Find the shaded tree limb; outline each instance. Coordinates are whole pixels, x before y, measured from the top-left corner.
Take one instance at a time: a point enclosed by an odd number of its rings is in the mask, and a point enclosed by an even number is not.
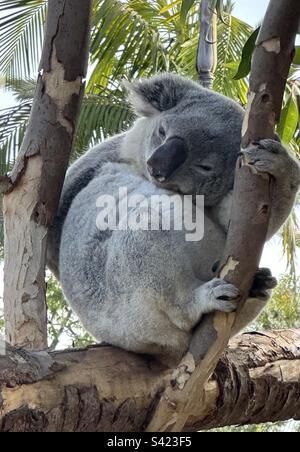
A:
[[[0,432],[15,431],[67,432],[80,431],[133,432],[146,430],[156,413],[155,407],[173,372],[150,358],[136,355],[109,346],[101,346],[83,350],[72,350],[60,352],[28,352],[8,346],[5,354],[0,357]],[[281,421],[291,419],[300,420],[300,330],[287,330],[283,331],[245,334],[233,339],[219,362],[213,377],[205,386],[203,392],[201,380],[196,385],[196,410],[186,420],[183,430],[189,432],[229,425]],[[164,418],[156,419],[157,424],[166,422]]]
[[[91,0],[85,1],[83,6],[81,0],[49,0],[48,14],[45,37],[36,90],[29,123],[17,161],[8,179],[3,179],[7,186],[8,191],[4,198],[5,240],[4,294],[6,337],[11,344],[31,348],[43,348],[47,346],[47,333],[45,291],[45,267],[47,231],[55,216],[72,147],[77,117],[84,90],[84,80],[86,75],[88,59]]]
[[[249,100],[242,132],[242,149],[264,138],[274,138],[275,126],[280,117],[283,95],[290,67],[293,61],[295,40],[300,18],[300,1],[271,0],[257,41],[253,58],[250,85]],[[239,307],[241,309],[250,291],[261,257],[267,234],[272,203],[272,181],[269,175],[255,172],[245,159],[240,158],[237,165],[231,219],[225,250],[218,276],[239,288],[242,295]],[[156,409],[156,415],[148,427],[149,431],[181,431],[190,415],[197,412],[201,403],[205,408],[205,390],[201,391],[212,374],[223,351],[228,343],[234,323],[240,310],[233,314],[216,313],[205,318],[195,331],[188,354],[184,357],[176,372],[177,376],[176,381],[170,380]],[[165,418],[165,424],[159,421]]]

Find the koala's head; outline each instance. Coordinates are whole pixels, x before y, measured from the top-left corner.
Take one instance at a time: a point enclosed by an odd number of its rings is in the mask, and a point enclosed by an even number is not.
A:
[[[123,148],[123,156],[131,160],[144,175],[155,184],[161,187],[184,194],[205,195],[205,202],[208,206],[217,204],[222,198],[233,186],[235,165],[240,148],[242,123],[244,111],[239,105],[231,100],[212,91],[205,89],[196,83],[177,75],[163,74],[152,78],[124,84],[130,93],[129,98],[140,118],[126,136]]]

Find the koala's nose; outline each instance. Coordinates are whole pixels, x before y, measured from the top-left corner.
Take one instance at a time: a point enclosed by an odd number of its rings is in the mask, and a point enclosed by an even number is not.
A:
[[[172,137],[174,138],[169,138],[166,142],[157,149],[147,163],[148,170],[150,175],[160,182],[163,182],[169,178],[176,170],[180,168],[186,160],[188,154],[186,145],[183,139],[176,137]]]

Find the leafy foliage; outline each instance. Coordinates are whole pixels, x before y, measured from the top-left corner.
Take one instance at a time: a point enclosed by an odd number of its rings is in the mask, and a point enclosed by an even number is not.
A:
[[[80,114],[76,136],[75,149],[77,156],[89,147],[108,137],[121,132],[129,128],[135,117],[133,112],[121,93],[115,94],[112,92],[103,92],[102,95],[90,94],[86,94],[83,103]]]
[[[1,72],[5,74],[10,78],[22,79],[31,75],[34,70],[38,67],[42,45],[47,4],[47,0],[1,0],[0,5],[0,18],[1,37],[0,60]]]
[[[247,77],[250,73],[251,70],[252,56],[255,46],[256,41],[260,30],[260,28],[257,28],[251,35],[247,41],[243,49],[241,61],[239,65],[238,71],[236,75],[234,77],[235,80],[238,80]]]
[[[6,173],[14,162],[21,145],[24,136],[30,113],[31,107],[31,102],[26,101],[8,109],[0,110],[0,162],[1,174]]]
[[[47,294],[48,316],[48,329],[49,345],[50,349],[73,347],[78,348],[87,346],[96,342],[85,332],[72,310],[67,305],[60,287],[56,280],[53,276],[49,276],[47,283]]]
[[[296,91],[292,87],[291,91],[288,95],[286,100],[285,105],[282,111],[281,118],[280,122],[277,127],[277,132],[283,143],[284,144],[289,144],[294,137],[298,127],[299,121],[299,113],[297,96]]]
[[[47,295],[48,317],[48,327],[49,349],[52,350],[64,348],[69,348],[73,347],[78,348],[86,347],[95,343],[92,337],[84,330],[76,316],[67,305],[60,287],[56,279],[49,274],[47,278]],[[0,297],[0,336],[4,334],[3,300]]]
[[[300,278],[296,278],[296,282],[291,276],[287,275],[282,277],[279,285],[275,290],[272,299],[257,321],[256,326],[261,329],[267,330],[276,329],[300,328]]]

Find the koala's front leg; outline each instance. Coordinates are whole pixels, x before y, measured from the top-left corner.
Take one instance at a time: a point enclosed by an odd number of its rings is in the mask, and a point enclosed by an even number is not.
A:
[[[253,322],[258,316],[266,305],[270,298],[273,290],[277,285],[277,280],[272,275],[271,270],[264,268],[260,268],[256,273],[252,288],[250,292],[249,297],[246,301],[242,309],[238,315],[232,332],[232,336],[236,335],[241,331],[249,324]]]
[[[271,238],[285,222],[292,210],[300,184],[300,167],[298,162],[292,157],[284,146],[280,142],[269,139],[259,141],[258,147],[249,147],[242,152],[248,164],[254,166],[257,171],[267,173],[274,177],[275,181],[275,190],[268,234],[268,238]]]

